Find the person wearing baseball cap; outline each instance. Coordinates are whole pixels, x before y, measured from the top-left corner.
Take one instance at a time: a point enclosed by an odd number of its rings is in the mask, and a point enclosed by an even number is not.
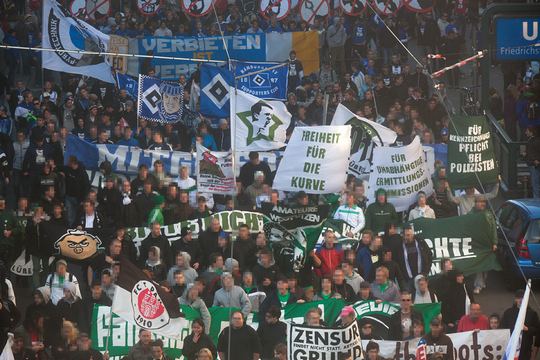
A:
[[[48,276],[44,285],[50,289],[50,295],[51,301],[53,305],[57,305],[60,300],[64,297],[64,289],[65,283],[69,282],[74,285],[74,291],[76,296],[82,298],[79,286],[78,280],[75,275],[71,274],[67,271],[67,261],[63,259],[56,260],[55,268],[55,272],[48,275]]]
[[[434,317],[430,322],[430,332],[422,338],[425,342],[426,346],[434,345],[435,352],[430,353],[426,355],[428,360],[454,360],[454,347],[452,341],[449,336],[444,333],[444,327],[442,322],[439,317]]]

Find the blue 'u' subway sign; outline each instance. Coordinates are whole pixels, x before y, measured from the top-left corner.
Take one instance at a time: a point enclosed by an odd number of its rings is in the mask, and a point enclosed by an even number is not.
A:
[[[540,59],[540,35],[539,31],[540,23],[540,16],[533,16],[529,17],[500,17],[495,19],[496,41],[496,59],[501,60],[536,60]]]

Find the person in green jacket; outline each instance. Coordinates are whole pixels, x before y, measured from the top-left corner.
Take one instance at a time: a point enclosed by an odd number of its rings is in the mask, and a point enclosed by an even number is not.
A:
[[[387,202],[387,195],[384,189],[381,188],[376,191],[376,201],[368,206],[365,213],[366,222],[365,229],[370,229],[375,234],[385,231],[387,225],[399,223],[399,218],[394,206],[390,203]]]
[[[164,219],[162,210],[163,210],[165,204],[165,200],[163,196],[164,195],[156,194],[153,199],[154,203],[154,207],[149,214],[147,222],[148,226],[156,222],[160,224],[160,225],[164,225]]]

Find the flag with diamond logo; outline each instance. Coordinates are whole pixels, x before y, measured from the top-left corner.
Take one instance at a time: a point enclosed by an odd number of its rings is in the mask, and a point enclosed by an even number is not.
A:
[[[203,64],[201,67],[201,81],[200,110],[203,115],[219,117],[219,118],[228,117],[230,112],[229,103],[230,96],[229,91],[229,87],[233,85],[233,75],[228,69],[209,64]]]
[[[286,131],[289,126],[291,119],[291,115],[287,110],[286,106],[283,102],[277,101],[267,101],[231,87],[230,90],[230,100],[232,132],[234,139],[234,145],[237,151],[264,151],[281,148],[285,146],[286,136]]]
[[[184,90],[181,84],[176,82],[163,81],[160,79],[143,75],[139,75],[138,92],[138,109],[137,113],[138,117],[151,121],[166,123],[176,123],[182,120]]]
[[[283,100],[287,100],[288,76],[288,65],[279,66],[279,63],[275,63],[239,62],[235,62],[235,75],[237,79],[237,85],[239,89],[247,93],[264,99]]]

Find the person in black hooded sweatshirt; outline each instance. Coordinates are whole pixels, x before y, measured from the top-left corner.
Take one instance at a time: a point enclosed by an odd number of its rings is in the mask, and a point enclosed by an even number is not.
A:
[[[260,355],[262,360],[274,359],[274,349],[277,344],[286,342],[287,326],[284,322],[279,321],[281,315],[281,311],[277,306],[272,306],[264,313],[265,321],[260,323],[257,332],[262,346]]]
[[[469,285],[466,284],[463,272],[459,270],[452,270],[448,272],[448,281],[449,279],[448,291],[441,297],[442,304],[441,311],[443,319],[447,326],[447,332],[450,333],[457,331],[457,324],[459,320],[465,313],[470,304],[474,302],[473,292]]]

